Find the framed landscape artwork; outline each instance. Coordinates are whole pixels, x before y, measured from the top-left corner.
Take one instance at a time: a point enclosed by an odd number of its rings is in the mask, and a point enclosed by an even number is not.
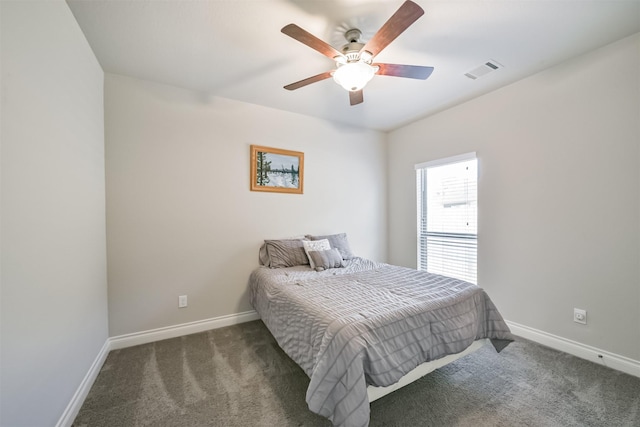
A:
[[[262,146],[251,145],[251,157],[250,173],[251,191],[259,191],[303,194],[303,187],[304,153]]]

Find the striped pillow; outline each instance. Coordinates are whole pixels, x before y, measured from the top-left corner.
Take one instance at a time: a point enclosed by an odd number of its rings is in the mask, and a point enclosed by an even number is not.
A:
[[[344,266],[342,256],[338,250],[334,248],[334,249],[325,250],[317,251],[309,251],[309,256],[315,266],[315,271],[322,271],[328,269],[335,268],[339,268]]]

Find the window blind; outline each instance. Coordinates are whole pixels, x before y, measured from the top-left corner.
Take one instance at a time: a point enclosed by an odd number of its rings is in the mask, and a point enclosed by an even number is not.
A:
[[[475,152],[460,156],[416,165],[418,222],[418,268],[434,273],[457,278],[473,283],[477,283],[477,180],[478,170]]]

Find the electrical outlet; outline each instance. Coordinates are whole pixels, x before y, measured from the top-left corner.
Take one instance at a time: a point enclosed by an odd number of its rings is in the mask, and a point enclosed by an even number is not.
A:
[[[178,307],[181,308],[187,307],[187,295],[180,295],[178,299]]]
[[[587,311],[582,309],[574,308],[574,316],[573,318],[574,322],[587,325]]]

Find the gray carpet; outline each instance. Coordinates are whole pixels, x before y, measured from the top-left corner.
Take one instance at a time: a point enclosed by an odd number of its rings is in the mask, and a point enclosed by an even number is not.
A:
[[[73,427],[96,426],[243,426],[331,426],[327,420],[310,412],[305,404],[305,394],[309,380],[300,368],[283,353],[260,320],[238,325],[111,352],[74,422]],[[490,345],[432,373],[412,384],[372,403],[371,426],[601,426],[605,427],[640,426],[640,379],[518,338],[499,355]]]

